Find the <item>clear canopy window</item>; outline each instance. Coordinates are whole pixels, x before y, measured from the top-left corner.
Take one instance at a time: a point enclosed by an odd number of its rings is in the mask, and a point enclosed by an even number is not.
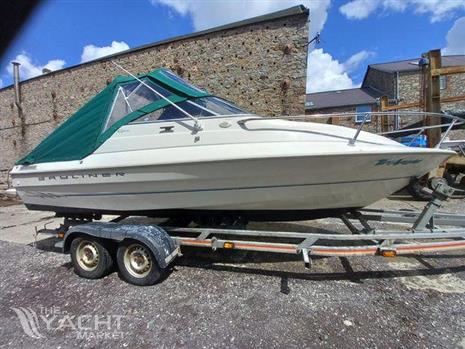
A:
[[[197,92],[204,93],[205,93],[205,91],[190,83],[176,75],[169,70],[165,69],[161,70],[160,69],[160,74],[165,76],[170,79],[180,84],[193,90]]]
[[[215,97],[203,97],[177,103],[178,106],[191,115],[195,117],[206,117],[224,115],[245,114],[249,113],[222,99]],[[151,122],[159,120],[166,120],[186,118],[186,115],[172,105],[170,105],[143,116],[133,121],[132,124]]]
[[[143,83],[137,81],[126,84],[119,87],[115,96],[105,127],[104,132],[116,122],[125,116],[145,106],[158,100],[163,99],[152,90],[155,90],[165,97],[172,96],[171,92],[156,84],[144,78]]]
[[[193,100],[196,104],[207,109],[212,112],[218,115],[243,114],[249,114],[248,112],[232,104],[232,103],[217,97],[210,97],[197,98]]]

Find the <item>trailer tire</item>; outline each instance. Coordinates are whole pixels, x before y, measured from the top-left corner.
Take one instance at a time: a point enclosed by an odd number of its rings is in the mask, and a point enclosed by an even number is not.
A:
[[[146,245],[139,241],[135,240],[123,240],[120,244],[117,251],[117,262],[120,274],[123,280],[131,284],[142,286],[149,286],[158,282],[162,277],[163,271],[159,266],[153,252]]]
[[[443,178],[448,182],[446,183],[450,186],[454,186],[457,182],[458,176],[459,178],[460,173],[453,172],[448,170],[447,169],[444,173]]]
[[[427,188],[427,184],[425,181],[426,176],[425,178],[412,178],[408,186],[407,187],[407,191],[415,200],[420,201],[430,201],[432,198],[432,194],[427,192],[422,189]]]
[[[102,241],[93,237],[77,237],[72,240],[70,248],[71,259],[75,273],[81,277],[89,279],[98,279],[104,277],[112,271],[113,267],[113,259],[106,244]]]

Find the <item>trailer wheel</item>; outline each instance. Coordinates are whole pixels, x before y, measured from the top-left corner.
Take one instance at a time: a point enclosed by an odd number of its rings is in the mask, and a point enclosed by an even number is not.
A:
[[[89,279],[98,279],[108,274],[112,270],[113,264],[113,260],[106,246],[100,241],[94,238],[88,237],[78,237],[73,239],[70,246],[71,258],[75,273],[80,276]]]
[[[456,172],[451,172],[453,171],[446,170],[443,176],[449,186],[453,186],[456,184],[459,177],[460,173]]]
[[[140,286],[146,286],[153,285],[162,278],[162,272],[151,250],[144,244],[138,241],[133,240],[131,241],[123,241],[118,248],[117,253],[117,261],[121,277],[129,283]]]
[[[412,178],[408,186],[407,187],[407,191],[415,200],[420,201],[430,201],[432,198],[432,194],[426,192],[422,189],[427,188],[427,176],[425,176],[421,178]]]

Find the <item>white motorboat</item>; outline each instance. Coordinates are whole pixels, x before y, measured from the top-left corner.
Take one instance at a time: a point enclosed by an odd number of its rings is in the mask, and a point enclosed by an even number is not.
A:
[[[335,125],[264,118],[250,114],[229,102],[204,92],[162,68],[143,76],[119,77],[61,126],[28,155],[17,163],[11,171],[13,185],[28,209],[53,211],[68,217],[98,214],[141,215],[162,217],[175,216],[239,216],[253,220],[292,220],[328,216],[369,205],[405,187],[412,178],[424,175],[455,153],[449,150],[408,147],[382,136]]]

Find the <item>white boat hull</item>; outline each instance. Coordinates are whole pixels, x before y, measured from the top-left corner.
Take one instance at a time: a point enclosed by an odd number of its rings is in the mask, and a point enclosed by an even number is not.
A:
[[[54,211],[65,214],[92,212],[97,213],[134,214],[162,216],[176,215],[189,210],[193,214],[233,214],[266,219],[309,218],[366,206],[406,186],[412,177],[421,175],[442,162],[447,155],[442,152],[424,150],[408,153],[376,153],[317,155],[274,158],[234,159],[220,161],[126,167],[98,170],[68,171],[49,173],[15,175],[19,194],[29,208]]]

